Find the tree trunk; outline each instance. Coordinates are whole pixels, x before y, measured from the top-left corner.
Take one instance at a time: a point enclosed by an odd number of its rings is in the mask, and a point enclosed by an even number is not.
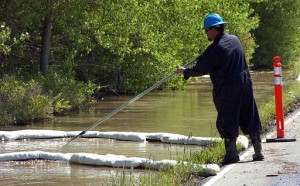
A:
[[[118,70],[117,77],[117,90],[118,94],[121,93],[127,93],[125,92],[124,83],[124,79],[120,72]]]
[[[40,64],[40,70],[44,76],[47,76],[48,74],[49,59],[50,49],[51,27],[52,29],[52,12],[51,9],[44,19],[43,25],[42,40],[42,46]],[[49,1],[50,9],[51,7],[52,0]]]

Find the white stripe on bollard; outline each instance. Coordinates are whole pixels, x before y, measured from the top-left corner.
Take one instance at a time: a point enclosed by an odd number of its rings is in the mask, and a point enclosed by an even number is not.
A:
[[[281,69],[283,68],[279,67],[274,67],[274,75],[281,75],[282,74],[282,70]]]
[[[275,77],[275,83],[273,84],[278,85],[282,85],[282,77]]]

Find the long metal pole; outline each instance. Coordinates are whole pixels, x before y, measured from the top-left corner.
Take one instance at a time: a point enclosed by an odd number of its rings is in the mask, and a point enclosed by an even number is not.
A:
[[[153,85],[139,94],[138,95],[122,105],[104,117],[93,124],[92,125],[81,132],[76,136],[72,138],[68,143],[63,146],[63,148],[65,147],[77,138],[81,137],[83,135],[88,131],[96,127],[101,124],[105,121],[110,118],[117,113],[126,107],[140,98],[154,89],[158,87],[163,83],[170,79],[177,74],[174,71],[173,73],[165,77],[158,82]],[[185,68],[189,66],[195,62],[197,60],[195,59],[184,65]]]

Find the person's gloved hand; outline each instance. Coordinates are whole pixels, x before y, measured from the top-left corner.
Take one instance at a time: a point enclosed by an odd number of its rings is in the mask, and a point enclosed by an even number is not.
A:
[[[185,69],[184,67],[180,67],[178,68],[177,68],[175,72],[179,74],[183,74]]]

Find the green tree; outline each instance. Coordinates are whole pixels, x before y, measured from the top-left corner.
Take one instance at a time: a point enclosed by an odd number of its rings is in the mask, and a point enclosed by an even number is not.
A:
[[[16,44],[11,47],[11,52],[5,56],[5,63],[7,72],[27,70],[31,73],[37,73],[40,65],[43,72],[47,72],[48,65],[47,58],[49,58],[49,64],[60,63],[69,57],[72,53],[66,53],[66,49],[61,51],[62,47],[56,47],[61,45],[65,48],[68,48],[72,50],[71,46],[65,45],[64,40],[65,38],[64,33],[71,32],[78,32],[83,25],[78,24],[74,29],[70,29],[68,24],[77,23],[79,19],[81,20],[86,11],[82,11],[83,9],[87,9],[90,1],[72,1],[66,0],[62,1],[56,0],[44,0],[40,1],[34,0],[23,1],[17,0],[3,0],[1,3],[1,9],[0,18],[12,31],[10,35],[11,38],[19,38],[25,32],[29,34],[30,38],[29,40]],[[50,49],[50,38],[54,47]],[[54,34],[51,34],[51,25],[53,29]],[[48,52],[52,56],[48,57]],[[42,62],[39,60],[45,60]]]
[[[300,1],[290,0],[266,0],[265,2],[258,4],[254,4],[255,13],[259,15],[260,19],[260,25],[258,29],[253,32],[256,38],[256,42],[259,46],[255,52],[254,57],[252,61],[255,68],[272,68],[273,61],[272,60],[274,56],[278,55],[282,57],[283,67],[290,67],[294,66],[299,59],[300,39],[299,37],[300,33]]]
[[[209,1],[184,1],[176,0],[170,1],[157,0],[153,1],[108,1],[100,3],[94,11],[88,17],[87,24],[94,34],[98,45],[97,51],[91,51],[95,55],[99,54],[99,46],[106,55],[102,56],[92,63],[100,63],[98,70],[99,76],[103,80],[108,78],[108,82],[99,80],[103,83],[111,83],[120,90],[123,87],[128,90],[139,90],[149,86],[163,76],[171,72],[176,66],[186,62],[195,57],[206,48],[209,43],[202,29],[203,20],[207,13],[212,12],[220,13],[229,23],[229,32],[236,34],[240,37],[245,47],[247,59],[250,59],[256,46],[250,32],[258,26],[258,17],[252,16],[253,10],[250,6],[250,2],[259,2],[254,0],[250,1],[223,1],[219,0]],[[90,65],[85,57],[86,66]]]
[[[54,5],[53,0],[47,0],[49,1],[45,4],[47,5],[46,9],[46,13],[45,17],[43,21],[42,39],[41,46],[42,50],[41,50],[40,69],[40,70],[44,76],[47,76],[48,74],[48,64],[50,49],[51,31],[52,27],[53,13],[53,7]]]
[[[207,47],[209,43],[202,29],[203,19],[209,12],[216,12],[223,16],[228,23],[228,32],[238,35],[243,43],[247,58],[250,59],[256,46],[250,32],[258,26],[258,20],[249,4],[260,0],[245,0],[241,1],[223,0],[184,1],[178,0],[130,1],[108,0],[71,1],[45,0],[41,1],[31,0],[27,1],[13,0],[14,1],[4,0],[1,9],[0,18],[12,29],[11,38],[18,36],[25,32],[29,33],[30,39],[12,47],[10,53],[6,57],[5,63],[7,67],[6,72],[14,72],[17,68],[17,73],[30,77],[38,72],[40,63],[42,47],[43,29],[43,21],[52,12],[51,47],[49,41],[47,45],[49,49],[49,69],[84,82],[93,81],[101,86],[109,85],[121,92],[132,92],[139,91],[148,87],[167,74],[173,71],[175,67],[191,60]],[[181,78],[171,80],[176,84]],[[47,39],[50,40],[48,31]]]

